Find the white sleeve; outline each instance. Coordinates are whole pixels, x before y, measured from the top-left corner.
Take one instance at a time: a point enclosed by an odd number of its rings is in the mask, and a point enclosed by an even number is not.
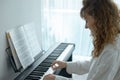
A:
[[[71,78],[67,78],[62,76],[56,75],[55,76],[55,80],[74,80]]]
[[[114,80],[115,75],[116,75],[118,70],[120,66],[120,54],[119,50],[112,50],[114,49],[110,50],[110,49],[106,51],[105,51],[101,57],[100,58],[98,64],[94,64],[96,65],[94,66],[92,71],[90,72],[88,76],[88,80]]]
[[[88,73],[89,71],[90,66],[91,62],[91,59],[87,60],[83,60],[74,62],[67,62],[67,65],[66,69],[69,74],[73,74],[72,73],[81,75],[82,74]]]

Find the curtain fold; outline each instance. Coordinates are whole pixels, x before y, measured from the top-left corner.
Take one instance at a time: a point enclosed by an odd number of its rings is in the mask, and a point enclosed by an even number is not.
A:
[[[92,48],[92,41],[90,35],[90,31],[85,29],[85,22],[84,20],[80,18],[80,10],[82,6],[82,0],[41,0],[41,19],[42,35],[42,41],[43,49],[46,50],[52,45],[56,42],[72,42],[76,44],[76,48],[74,52],[74,54],[79,55],[84,55],[89,56],[91,54]]]

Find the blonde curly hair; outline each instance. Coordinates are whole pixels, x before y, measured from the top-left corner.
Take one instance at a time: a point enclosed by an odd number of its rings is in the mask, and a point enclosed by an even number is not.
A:
[[[83,6],[81,10],[80,14],[82,18],[85,18],[85,14],[87,14],[91,16],[95,19],[95,27],[92,27],[92,31],[93,41],[94,48],[92,52],[93,57],[98,57],[104,48],[105,45],[109,43],[113,43],[115,41],[115,37],[116,38],[118,33],[120,33],[120,12],[116,4],[111,0],[83,0]]]

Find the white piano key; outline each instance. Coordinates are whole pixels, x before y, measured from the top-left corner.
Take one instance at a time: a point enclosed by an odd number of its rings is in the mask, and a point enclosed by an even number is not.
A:
[[[61,61],[65,60],[69,53],[69,51],[70,53],[73,47],[73,45],[68,45],[67,47],[61,54],[61,55],[56,59]],[[52,74],[56,71],[51,68],[53,67],[50,67],[40,80],[43,80],[44,76],[50,74]]]

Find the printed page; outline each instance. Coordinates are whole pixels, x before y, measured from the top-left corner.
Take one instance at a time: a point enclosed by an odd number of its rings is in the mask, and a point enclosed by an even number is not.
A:
[[[21,27],[19,27],[10,31],[9,32],[10,36],[14,46],[19,59],[22,65],[22,66],[24,69],[34,62],[34,58],[30,55],[32,54],[31,51],[31,47],[30,49],[29,44],[27,38],[25,38],[25,33],[22,25]]]
[[[15,48],[10,37],[10,35],[7,31],[6,33],[7,37],[10,47],[14,61],[15,61],[15,62],[14,66],[15,64],[18,71],[22,66],[18,57],[16,53]]]
[[[24,26],[24,31],[25,29],[27,40],[28,38],[29,45],[31,48],[32,56],[34,57],[38,55],[36,54],[38,54],[42,51],[39,43],[37,37],[36,33],[35,32],[35,31],[34,27],[35,29],[35,24],[34,23],[30,23],[25,25]]]

